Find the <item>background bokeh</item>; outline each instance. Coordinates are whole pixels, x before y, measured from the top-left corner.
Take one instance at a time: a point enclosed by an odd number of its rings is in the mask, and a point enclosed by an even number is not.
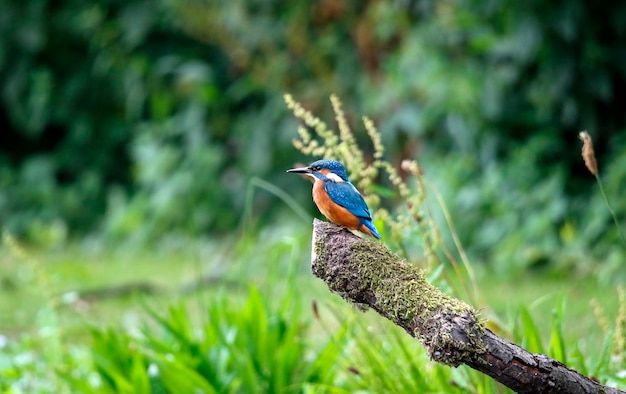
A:
[[[604,384],[626,389],[626,242],[620,234],[626,233],[626,115],[626,2],[475,0],[284,0],[0,0],[0,393],[26,393],[506,393],[510,391],[468,367],[451,368],[437,364],[413,338],[378,315],[355,310],[310,273],[311,218],[321,216],[311,200],[311,185],[284,170],[314,160],[293,147],[299,123],[282,98],[287,93],[331,127],[336,128],[330,95],[339,97],[356,140],[366,155],[374,152],[361,118],[370,117],[379,129],[387,160],[398,169],[403,159],[417,160],[425,177],[405,179],[408,185],[427,185],[425,194],[416,193],[420,206],[395,239],[381,223],[381,206],[396,217],[405,205],[382,174],[368,191],[380,194],[382,206],[372,205],[384,243],[426,273],[431,284],[480,310],[481,321],[497,334],[533,352],[547,355]],[[603,189],[584,166],[578,133],[585,129],[593,136]]]
[[[372,117],[381,131],[389,161],[416,158],[442,190],[464,245],[477,259],[522,267],[538,264],[589,264],[611,257],[619,238],[593,178],[583,167],[577,133],[585,128],[593,136],[607,193],[619,218],[626,214],[626,201],[620,194],[626,175],[626,120],[622,103],[626,101],[626,3],[602,4],[586,0],[550,2],[484,1],[204,1],[198,0],[59,2],[3,0],[0,4],[0,221],[3,228],[35,244],[54,244],[89,234],[127,242],[149,243],[169,233],[193,237],[231,233],[242,221],[250,179],[255,176],[288,191],[314,213],[306,187],[291,187],[294,180],[283,172],[297,161],[309,161],[291,146],[296,123],[282,101],[286,91],[332,125],[329,94],[339,95],[358,135],[361,115]],[[269,192],[253,193],[254,223],[260,226],[289,218],[284,204]],[[573,256],[556,252],[564,248],[575,252]]]

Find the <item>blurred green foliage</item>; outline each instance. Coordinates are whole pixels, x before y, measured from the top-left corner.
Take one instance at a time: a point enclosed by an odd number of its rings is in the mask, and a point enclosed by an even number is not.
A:
[[[394,392],[479,393],[510,392],[487,377],[465,366],[451,368],[432,362],[426,350],[402,329],[372,312],[363,313],[328,291],[327,285],[310,275],[308,264],[310,232],[304,228],[286,229],[282,223],[255,236],[206,241],[186,240],[186,244],[168,245],[163,241],[146,253],[132,253],[126,248],[106,248],[96,251],[74,244],[57,252],[31,253],[6,234],[0,251],[0,393],[103,393],[220,392],[232,393],[278,392],[315,393]],[[623,371],[626,300],[623,289],[600,284],[592,277],[528,275],[498,281],[492,271],[478,266],[485,274],[476,290],[487,303],[477,303],[489,328],[503,337],[567,363],[572,368],[605,384],[626,388]],[[136,296],[91,291],[119,283],[134,285]],[[439,287],[452,291],[456,285],[443,278],[441,267],[428,278]],[[180,286],[189,278],[201,277],[203,286]],[[138,283],[153,284],[153,292],[140,294]],[[594,299],[592,312],[585,300]],[[454,282],[462,281],[466,277],[460,273]]]
[[[602,201],[590,196],[595,187],[580,161],[576,132],[587,128],[595,138],[603,177],[606,173],[608,194],[621,218],[626,212],[626,200],[618,197],[626,166],[625,121],[621,104],[626,93],[626,3],[598,4],[589,0],[522,3],[508,0],[441,2],[423,1],[359,2],[310,0],[294,2],[167,0],[149,3],[140,1],[56,2],[1,0],[0,7],[0,220],[3,227],[41,243],[61,242],[69,235],[99,230],[116,239],[149,239],[173,232],[189,235],[232,231],[246,205],[246,185],[254,175],[309,201],[307,187],[290,188],[294,179],[280,175],[300,158],[291,146],[295,125],[281,99],[286,90],[319,116],[331,119],[327,97],[335,92],[346,105],[349,117],[366,114],[376,121],[393,163],[405,157],[416,158],[444,192],[464,244],[487,260],[494,256],[520,266],[542,264],[556,246],[576,242],[582,251],[595,246],[598,258],[618,239]],[[277,199],[268,193],[254,193],[254,209],[262,220],[277,212]],[[521,244],[533,245],[520,253]]]
[[[116,330],[94,330],[94,353],[95,367],[101,377],[107,392],[172,392],[238,393],[271,392],[302,393],[307,386],[323,388],[315,392],[327,392],[322,389],[335,383],[339,370],[338,365],[343,350],[339,344],[343,342],[347,330],[342,329],[324,344],[312,346],[307,330],[310,323],[303,321],[299,311],[283,310],[279,314],[269,310],[260,294],[254,288],[241,309],[233,308],[232,302],[223,297],[208,306],[204,323],[199,329],[193,321],[194,313],[182,305],[169,307],[168,313],[150,311],[150,315],[157,323],[157,330],[147,328],[143,330],[143,338],[139,340]]]
[[[167,300],[144,302],[141,329],[127,330],[120,321],[90,325],[83,322],[76,332],[63,325],[55,310],[46,307],[43,311],[47,315],[34,334],[22,334],[17,338],[0,337],[0,387],[4,392],[29,393],[167,393],[190,392],[215,393],[318,393],[389,392],[476,393],[513,392],[465,365],[453,368],[432,362],[426,350],[402,329],[371,314],[364,314],[335,298],[316,301],[313,312],[304,310],[300,291],[295,282],[291,281],[285,289],[276,292],[277,282],[269,281],[267,285],[274,297],[253,286],[244,295],[219,289],[217,294],[195,294],[193,300]],[[623,351],[614,338],[615,331],[626,316],[622,314],[601,333],[596,322],[587,337],[564,330],[566,313],[565,300],[562,296],[552,311],[552,318],[538,317],[525,306],[519,306],[506,324],[507,333],[499,332],[532,352],[544,353],[605,384],[620,388],[626,387],[620,355]],[[603,340],[599,351],[589,345],[589,334]],[[88,331],[88,339],[76,335]],[[549,337],[541,335],[548,326]]]

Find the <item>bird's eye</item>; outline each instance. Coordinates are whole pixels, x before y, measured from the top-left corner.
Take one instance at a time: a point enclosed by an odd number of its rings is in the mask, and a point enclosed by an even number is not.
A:
[[[319,171],[320,169],[321,168],[317,166],[313,166],[309,168],[314,171]]]

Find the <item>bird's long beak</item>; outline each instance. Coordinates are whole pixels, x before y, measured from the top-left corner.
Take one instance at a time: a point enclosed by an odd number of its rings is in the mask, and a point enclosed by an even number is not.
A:
[[[288,173],[296,173],[307,174],[311,174],[312,172],[312,170],[310,168],[306,167],[302,167],[300,168],[296,168],[287,170]]]

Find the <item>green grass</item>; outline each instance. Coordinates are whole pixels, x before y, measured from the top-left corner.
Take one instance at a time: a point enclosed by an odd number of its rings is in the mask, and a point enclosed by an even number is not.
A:
[[[4,247],[0,252],[0,280],[2,284],[0,291],[0,305],[2,305],[3,324],[5,332],[23,331],[35,328],[37,311],[44,304],[50,301],[56,305],[62,317],[79,323],[85,320],[95,323],[106,321],[112,316],[117,321],[137,309],[135,301],[128,297],[116,296],[114,289],[123,284],[131,285],[148,284],[161,289],[165,293],[174,290],[174,286],[198,275],[203,270],[191,259],[187,259],[186,264],[178,264],[175,255],[148,254],[147,252],[123,254],[107,252],[90,252],[78,247],[70,247],[62,251],[42,252],[31,252],[35,264],[29,264],[16,258]],[[84,300],[76,299],[77,292],[89,293]],[[109,293],[103,292],[109,288]]]
[[[5,244],[0,251],[0,302],[2,306],[0,332],[6,343],[0,350],[0,392],[209,392],[282,392],[286,393],[399,392],[507,392],[502,386],[464,366],[454,369],[432,363],[420,345],[402,331],[372,312],[360,313],[329,292],[324,284],[309,273],[309,233],[285,229],[261,232],[258,237],[160,245],[151,250],[75,245],[52,251],[28,251],[30,258],[18,255]],[[596,298],[612,321],[619,312],[616,291],[599,285],[594,278],[561,277],[533,272],[508,282],[477,270],[483,316],[493,319],[493,329],[531,350],[546,353],[581,371],[626,388],[626,382],[619,379],[609,354],[614,346],[596,320],[588,300]],[[150,284],[155,294],[94,292],[89,299],[75,296],[97,288],[114,287],[130,283]],[[197,291],[190,291],[187,285],[203,275],[213,279]]]
[[[577,341],[581,342],[591,350],[601,348],[604,337],[601,327],[596,320],[590,300],[595,298],[605,309],[611,321],[616,318],[619,305],[616,289],[600,283],[592,277],[563,277],[544,276],[539,273],[530,272],[513,280],[502,281],[483,273],[478,279],[482,301],[485,315],[499,321],[506,326],[510,326],[521,319],[520,315],[522,309],[528,312],[537,323],[537,328],[541,338],[548,340],[551,329],[550,321],[557,306],[563,298],[566,307],[561,319],[564,330],[565,339],[569,342]]]

